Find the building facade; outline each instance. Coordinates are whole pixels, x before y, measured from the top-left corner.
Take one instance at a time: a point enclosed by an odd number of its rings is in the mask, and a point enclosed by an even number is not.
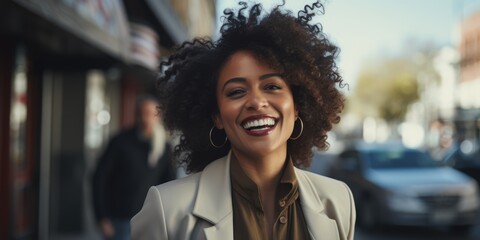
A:
[[[474,143],[471,151],[479,151],[480,145],[480,95],[478,94],[480,91],[480,10],[473,13],[462,22],[460,26],[460,34],[459,49],[460,55],[459,78],[456,95],[457,99],[456,104],[456,126],[457,138],[461,141],[467,140]]]
[[[166,56],[174,46],[190,38],[191,27],[187,25],[172,2],[165,0],[90,0],[83,1],[66,0],[8,0],[0,2],[0,206],[0,239],[99,239],[91,207],[90,185],[92,172],[96,165],[96,158],[111,135],[134,122],[133,111],[136,96],[147,93],[156,94],[154,79],[158,60]],[[214,19],[209,8],[202,13],[186,8],[196,13],[197,18]],[[196,1],[213,8],[213,0]]]

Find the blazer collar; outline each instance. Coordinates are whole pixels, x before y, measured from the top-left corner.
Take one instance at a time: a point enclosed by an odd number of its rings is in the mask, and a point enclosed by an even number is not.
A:
[[[295,167],[295,172],[299,186],[300,196],[301,194],[301,201],[302,207],[306,207],[310,210],[319,213],[323,212],[324,208],[325,208],[324,205],[319,196],[316,189],[313,184],[303,171]]]
[[[325,206],[321,199],[317,190],[306,174],[301,170],[295,167],[295,171],[299,185],[300,199],[301,204],[312,239],[340,239],[337,226],[336,221],[328,217],[325,212]]]
[[[205,229],[206,238],[210,240],[217,239],[233,240],[233,220],[232,211],[231,192],[230,169],[230,164],[231,150],[228,155],[211,163],[202,171],[199,182],[198,192],[192,214],[209,222],[214,226]]]

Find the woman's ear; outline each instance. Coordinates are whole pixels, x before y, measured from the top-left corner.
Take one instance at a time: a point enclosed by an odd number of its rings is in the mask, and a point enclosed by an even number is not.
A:
[[[296,106],[294,107],[295,121],[298,119],[299,115],[299,113]]]
[[[223,129],[224,127],[223,122],[221,118],[219,113],[216,114],[212,117],[213,119],[214,124],[217,129]]]

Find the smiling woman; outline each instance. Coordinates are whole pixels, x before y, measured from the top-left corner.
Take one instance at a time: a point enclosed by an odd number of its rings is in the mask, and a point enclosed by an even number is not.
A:
[[[338,48],[331,44],[321,31],[321,26],[309,23],[317,10],[323,11],[323,6],[317,2],[307,6],[295,16],[278,6],[266,14],[259,3],[249,7],[241,1],[241,9],[237,11],[226,9],[220,40],[195,39],[180,46],[173,55],[161,64],[161,73],[158,82],[166,126],[172,130],[179,130],[182,134],[181,141],[175,150],[176,156],[192,175],[182,179],[151,188],[143,208],[132,220],[133,239],[353,239],[355,219],[355,210],[351,192],[344,183],[301,170],[295,166],[309,166],[312,155],[312,147],[324,149],[328,148],[327,133],[338,120],[345,100],[336,87],[343,83],[334,63]]]

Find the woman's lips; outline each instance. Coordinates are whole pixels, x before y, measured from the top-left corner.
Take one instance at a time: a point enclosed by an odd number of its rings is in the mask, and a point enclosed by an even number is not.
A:
[[[264,136],[269,134],[275,129],[277,121],[277,119],[269,115],[256,115],[245,118],[242,122],[241,125],[242,127],[248,135],[255,136]]]
[[[257,129],[244,129],[247,134],[253,136],[263,136],[268,135],[273,131],[276,126],[276,125],[269,127],[265,127]]]

